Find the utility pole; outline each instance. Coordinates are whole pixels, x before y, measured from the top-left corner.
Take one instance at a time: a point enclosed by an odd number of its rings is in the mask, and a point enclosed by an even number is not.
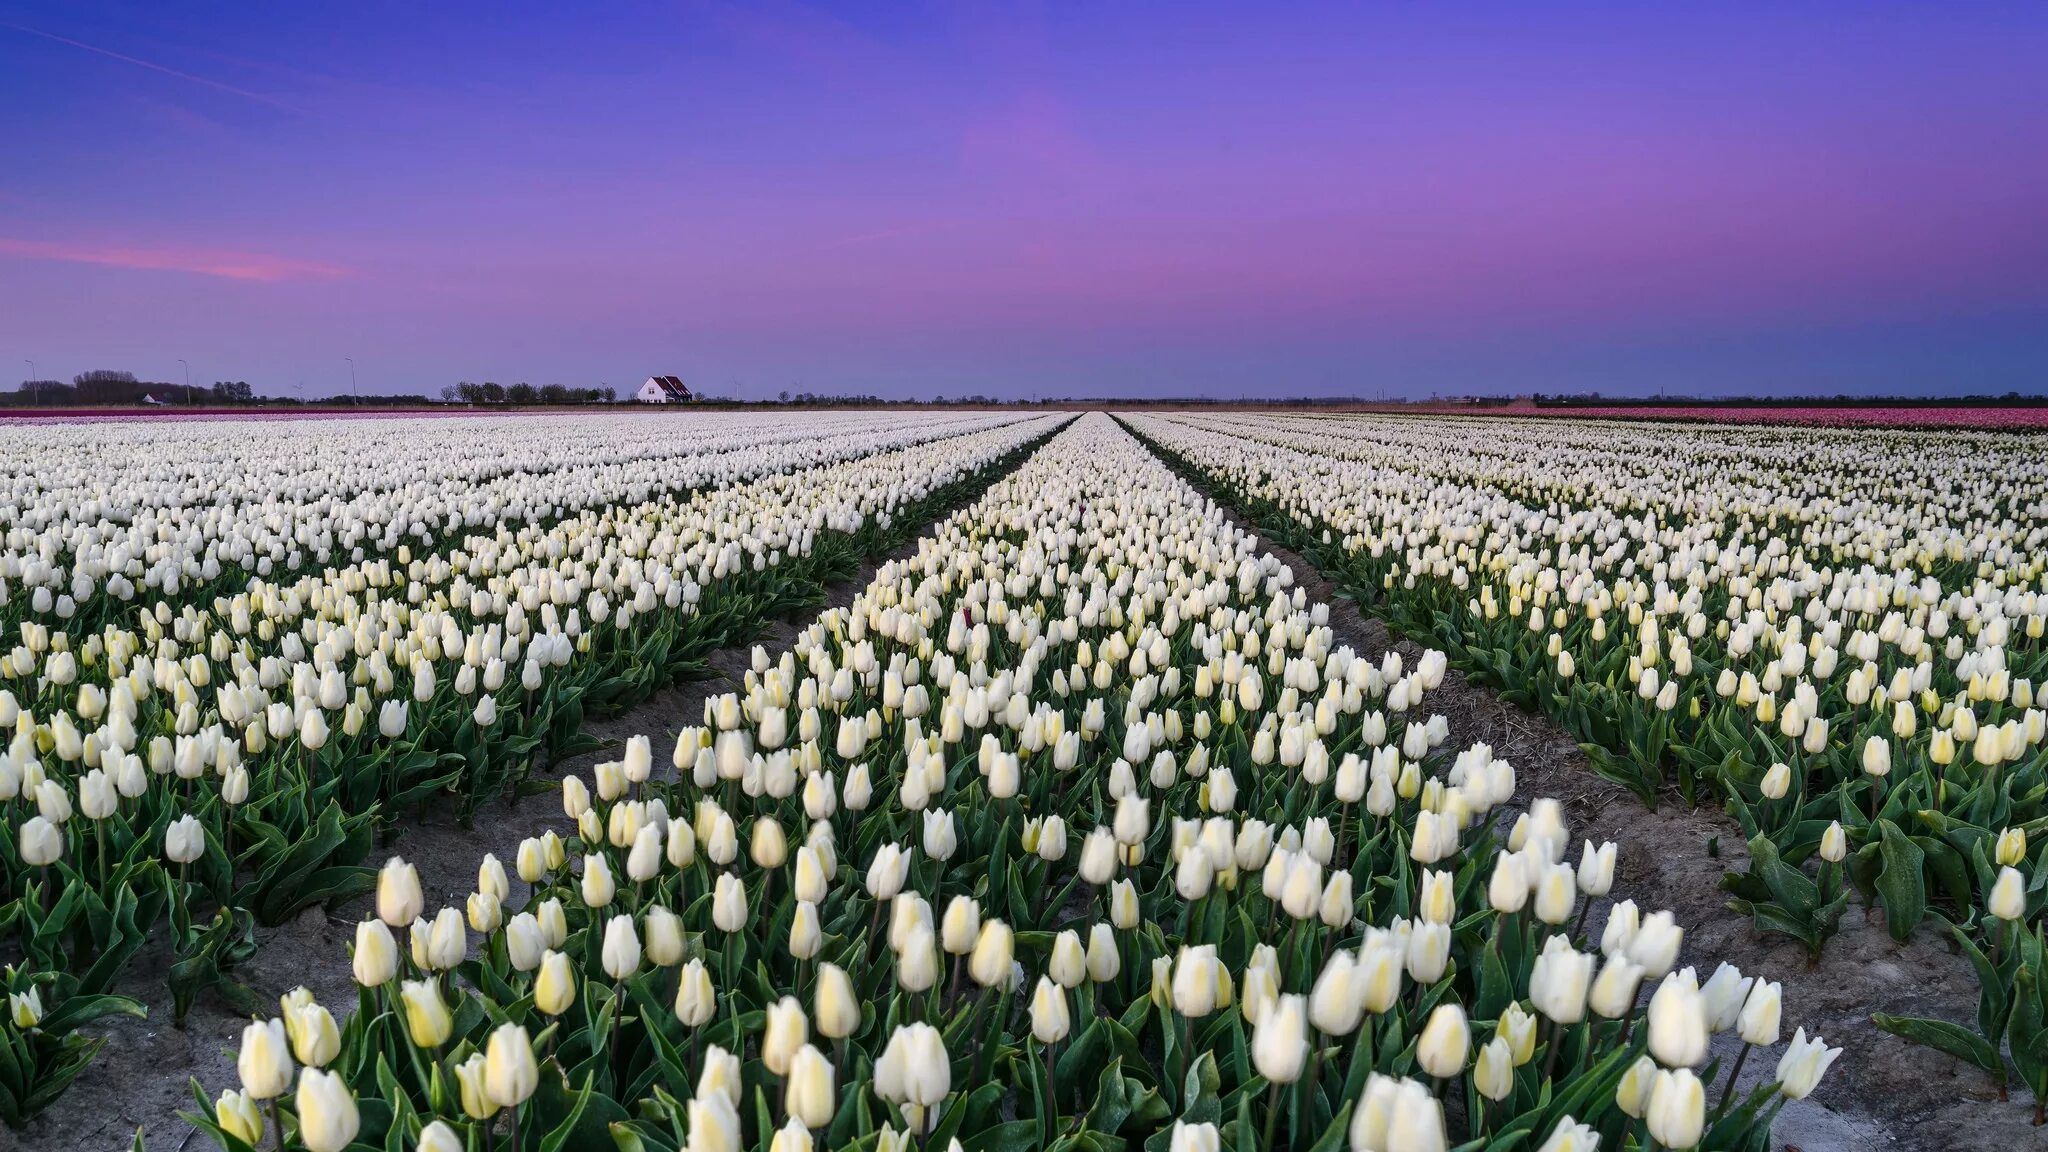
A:
[[[196,403],[191,390],[191,382],[189,364],[186,360],[180,359],[178,362],[183,366],[185,383],[187,390],[187,403]]]
[[[28,381],[32,403],[39,394],[39,384],[36,363],[31,359],[24,359],[31,369]]]
[[[351,376],[352,400],[359,402],[359,390],[357,385],[357,381],[355,364],[352,357],[344,357],[349,365]]]

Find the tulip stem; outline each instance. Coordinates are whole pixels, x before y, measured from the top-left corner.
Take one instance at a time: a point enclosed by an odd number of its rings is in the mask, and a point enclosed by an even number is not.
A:
[[[1260,1148],[1266,1150],[1273,1148],[1277,1119],[1280,1111],[1279,1100],[1279,1082],[1273,1081],[1268,1083],[1267,1100],[1267,1111]]]
[[[286,1147],[281,1114],[280,1101],[278,1097],[273,1097],[270,1101],[270,1110],[278,1152],[284,1152]]]
[[[1549,1039],[1542,1077],[1538,1084],[1550,1081],[1564,1038],[1564,1029],[1546,1018],[1544,1027]]]
[[[1723,1095],[1716,1109],[1717,1117],[1726,1111],[1732,1098],[1740,1072],[1753,1045],[1745,1041],[1724,1085]]]
[[[614,983],[614,1008],[610,1044],[612,1049],[611,1060],[615,1089],[623,1096],[625,1085],[621,1082],[624,1062],[621,1053],[620,1035],[622,1030],[623,1000],[623,980]]]
[[[1042,1046],[1041,1053],[1045,1067],[1049,1116],[1046,1133],[1049,1134],[1057,1130],[1060,1110],[1060,1101],[1056,1077],[1056,1043]]]

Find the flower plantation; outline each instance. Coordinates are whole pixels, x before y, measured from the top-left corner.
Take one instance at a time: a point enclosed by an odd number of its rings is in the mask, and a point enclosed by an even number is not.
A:
[[[2023,435],[1790,431],[1529,421],[1275,416],[1134,417],[1131,426],[1196,480],[1308,555],[1365,607],[1526,708],[1547,713],[1585,744],[1597,767],[1653,804],[1671,798],[1724,805],[1748,841],[1749,864],[1723,884],[1758,930],[1797,939],[1818,962],[1852,899],[1881,914],[1893,937],[1939,932],[1966,955],[1982,988],[1976,1025],[1878,1015],[1879,1026],[1983,1068],[2001,1087],[2016,1074],[2040,1103],[2048,1094],[2048,986],[2044,986],[2043,907],[2048,904],[2048,759],[2037,687],[2048,673],[2043,443]]]
[[[237,1082],[198,1086],[191,1118],[223,1148],[388,1149],[1127,1149],[1764,1149],[1783,1102],[1810,1094],[1836,1057],[1765,973],[1678,965],[1685,925],[1628,899],[1613,845],[1576,840],[1558,802],[1519,794],[1514,766],[1484,745],[1455,748],[1431,702],[1454,649],[1371,658],[1346,648],[1282,564],[1117,421],[1094,415],[965,430],[916,450],[895,474],[887,452],[764,480],[763,504],[885,481],[931,494],[944,461],[986,489],[779,652],[757,647],[741,686],[559,786],[573,833],[529,838],[509,861],[485,857],[461,906],[429,907],[412,864],[387,857],[347,955],[356,999],[323,1005],[301,991],[256,1007],[239,1049]],[[725,578],[787,571],[790,530],[732,498],[695,529],[714,544],[689,568],[700,607]],[[593,511],[577,547],[505,542],[565,583],[670,554],[634,528]],[[467,539],[445,571],[392,559],[428,587],[407,605],[490,620],[498,549]],[[384,755],[373,741],[345,758],[270,751],[288,797]],[[584,635],[621,636],[662,615],[662,593],[588,607],[584,583]],[[494,727],[452,705],[429,739],[387,738],[424,755]],[[1226,433],[1143,420],[1148,437],[1222,444]],[[452,661],[437,617],[408,656]],[[173,768],[148,780],[172,801],[195,795]],[[1715,1033],[1740,1042],[1736,1061],[1709,1058]],[[265,749],[308,742],[287,727]],[[92,855],[88,829],[64,856]]]
[[[152,937],[168,938],[176,1015],[206,990],[256,1008],[232,972],[254,947],[254,927],[371,887],[366,859],[394,819],[423,802],[451,802],[466,814],[491,797],[531,790],[534,766],[585,747],[584,714],[616,709],[689,672],[701,653],[750,638],[766,618],[816,600],[821,588],[984,486],[1060,422],[977,416],[936,423],[866,415],[824,418],[799,436],[784,421],[714,417],[693,450],[677,448],[676,423],[580,417],[536,421],[306,422],[261,439],[228,425],[93,425],[55,433],[98,444],[74,470],[16,442],[14,490],[26,503],[10,521],[0,573],[11,648],[0,659],[0,943],[13,1012],[0,1046],[0,1120],[17,1125],[57,1097],[97,1045],[78,1027],[105,1013],[141,1010],[115,990]],[[132,483],[107,485],[94,454],[138,461]]]

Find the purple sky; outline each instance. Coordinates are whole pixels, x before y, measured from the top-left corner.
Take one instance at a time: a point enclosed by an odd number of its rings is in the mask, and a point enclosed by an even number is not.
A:
[[[365,391],[434,391],[458,379],[628,385],[658,371],[728,394],[767,396],[783,388],[913,395],[1409,394],[1589,390],[1623,393],[2044,392],[2048,380],[2048,4],[1616,4],[1306,5],[1205,4],[663,5],[164,5],[28,0],[0,11],[0,381],[111,366],[156,379],[246,379],[268,393],[347,391],[353,355]]]

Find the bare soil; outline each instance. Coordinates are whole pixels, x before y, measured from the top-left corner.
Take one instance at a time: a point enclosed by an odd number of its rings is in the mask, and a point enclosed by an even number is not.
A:
[[[1719,883],[1724,872],[1747,869],[1746,843],[1734,821],[1718,809],[1685,809],[1675,798],[1649,812],[1627,790],[1594,774],[1576,740],[1547,718],[1522,711],[1452,670],[1423,703],[1450,721],[1452,748],[1484,741],[1516,767],[1518,811],[1536,797],[1553,796],[1565,805],[1573,837],[1619,844],[1614,899],[1634,899],[1644,913],[1669,908],[1686,931],[1681,963],[1696,966],[1703,981],[1720,961],[1783,984],[1785,1038],[1800,1026],[1844,1051],[1811,1098],[1788,1103],[1773,1127],[1774,1146],[1792,1152],[1860,1152],[1866,1150],[2048,1149],[2048,1130],[2032,1126],[2032,1097],[2016,1085],[2010,1102],[2000,1102],[1989,1075],[1931,1049],[1909,1044],[1871,1024],[1872,1012],[1941,1017],[1972,1026],[1979,991],[1968,962],[1924,929],[1901,945],[1853,904],[1817,969],[1809,969],[1801,944],[1755,933],[1749,919],[1729,909]],[[1391,647],[1412,665],[1424,649],[1392,636],[1383,621],[1365,616],[1305,559],[1261,535],[1260,546],[1288,566],[1309,597],[1331,605],[1330,624],[1341,641],[1373,659]],[[1750,1054],[1740,1079],[1745,1090],[1772,1077],[1783,1046]],[[1726,1034],[1716,1038],[1715,1055],[1731,1063],[1741,1042]],[[1601,900],[1587,918],[1596,940],[1610,901]]]
[[[0,1128],[0,1149],[22,1148],[25,1152],[112,1152],[130,1147],[139,1127],[149,1152],[213,1146],[177,1113],[195,1108],[191,1083],[195,1078],[211,1096],[239,1084],[234,1055],[247,1019],[236,1015],[216,998],[202,995],[181,1029],[172,1026],[172,1002],[164,979],[171,957],[163,948],[138,958],[118,990],[148,1004],[149,1019],[110,1019],[90,1030],[109,1041],[65,1095],[19,1135]],[[573,828],[553,794],[541,794],[514,805],[495,803],[482,808],[469,829],[431,808],[400,819],[401,836],[371,863],[396,853],[417,866],[428,910],[461,905],[475,889],[479,864],[487,851],[511,868],[519,843],[550,828],[566,836]],[[366,897],[334,907],[309,909],[291,924],[259,932],[259,951],[234,975],[269,1001],[303,984],[341,1019],[358,1001],[348,958],[356,923],[372,914],[374,898]],[[654,740],[657,771],[666,771],[668,749],[680,727],[701,721],[704,699],[735,689],[751,662],[751,644],[712,652],[705,678],[670,687],[624,713],[587,722],[586,729],[607,743],[608,749],[564,761],[535,775],[552,782],[611,757],[630,735],[646,734]],[[756,642],[780,652],[823,610],[848,605],[872,580],[879,565],[870,561],[853,578],[828,586],[825,604],[795,619],[771,621]],[[923,534],[892,553],[892,559],[913,555]],[[515,872],[510,878],[517,897],[522,884]]]

